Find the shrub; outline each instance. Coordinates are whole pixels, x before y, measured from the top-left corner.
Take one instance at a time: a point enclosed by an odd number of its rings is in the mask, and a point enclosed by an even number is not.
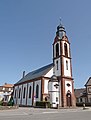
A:
[[[50,108],[50,102],[44,101],[36,101],[36,106],[39,107],[46,108]]]
[[[1,100],[0,102],[0,106],[2,106],[3,105],[3,101]]]
[[[13,97],[11,97],[8,103],[8,106],[13,106],[14,104],[14,102]]]

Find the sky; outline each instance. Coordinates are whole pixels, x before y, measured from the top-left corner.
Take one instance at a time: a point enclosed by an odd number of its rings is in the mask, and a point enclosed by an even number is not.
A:
[[[53,58],[52,55],[52,46],[56,33],[56,29],[60,22],[60,18],[62,19],[62,23],[65,27],[68,38],[71,45],[72,68],[73,72],[74,84],[75,88],[80,88],[84,87],[85,84],[88,79],[91,75],[91,0],[74,0],[76,1],[70,0],[0,0],[0,85],[3,85],[5,83],[15,84],[16,82],[22,78],[22,72],[25,70],[26,74],[31,71],[44,66],[51,63]]]

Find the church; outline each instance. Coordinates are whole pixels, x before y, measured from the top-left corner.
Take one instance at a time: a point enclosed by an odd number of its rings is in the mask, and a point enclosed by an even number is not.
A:
[[[19,105],[22,106],[34,106],[37,100],[38,101],[48,101],[50,102],[52,107],[57,107],[55,106],[59,105],[59,107],[66,107],[64,108],[71,106],[71,107],[75,107],[75,103],[74,86],[74,81],[72,75],[72,61],[71,54],[70,43],[66,34],[65,27],[60,23],[57,27],[57,29],[55,37],[53,43],[53,63],[47,65],[40,68],[36,70],[32,71],[25,75],[25,72],[23,72],[23,77],[18,82],[14,84],[14,103]]]

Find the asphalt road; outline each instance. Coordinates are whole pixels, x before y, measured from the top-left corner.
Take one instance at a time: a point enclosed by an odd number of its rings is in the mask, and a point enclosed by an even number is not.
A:
[[[83,110],[82,108],[72,109],[46,109],[30,108],[18,108],[20,109],[10,110],[0,110],[0,120],[90,120],[91,118],[91,109],[89,109]]]

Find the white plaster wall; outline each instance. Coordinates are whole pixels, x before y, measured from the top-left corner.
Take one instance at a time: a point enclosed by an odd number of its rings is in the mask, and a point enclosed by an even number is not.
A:
[[[33,95],[32,97],[33,93],[33,82],[29,83],[28,84],[28,90],[27,101],[27,105],[32,106],[32,99]],[[31,98],[29,98],[29,89],[31,85]]]
[[[63,57],[64,65],[64,75],[67,76],[71,77],[71,72],[70,63],[70,59],[64,58]],[[68,71],[66,68],[66,59],[68,62]]]
[[[59,46],[59,56],[61,54],[60,51],[60,42],[59,40],[56,44],[55,42],[54,49],[54,59],[56,56],[56,45],[58,42]]]
[[[59,91],[59,86],[58,87],[56,90],[55,84],[58,84],[59,85],[58,82],[49,82],[49,89],[48,87],[50,93],[50,91],[55,91],[53,92],[58,91]]]
[[[60,58],[56,59],[54,61],[54,67],[53,71],[56,76],[60,76],[61,74],[61,63]],[[57,68],[56,61],[58,61],[58,71]]]
[[[51,101],[50,102],[50,103],[54,103],[58,104],[59,102],[59,92],[49,92]],[[56,102],[56,97],[58,97],[58,102]]]
[[[48,94],[48,81],[50,80],[46,79],[44,81],[44,93],[47,94]]]
[[[24,94],[24,86],[26,89],[25,94],[25,98],[23,98],[23,94],[22,95],[22,105],[26,105],[26,100],[27,88],[27,84],[23,84],[23,92]]]
[[[53,68],[44,76],[45,77],[51,77],[53,74]]]
[[[59,83],[57,82],[49,82],[48,86],[49,88],[48,87],[49,91],[48,92],[50,97],[49,100],[52,105],[52,107],[57,107],[57,104],[59,104],[59,86],[57,89],[54,85]],[[58,99],[58,101],[56,101],[56,96]]]
[[[68,89],[72,94],[72,82],[70,81],[65,81],[65,91],[67,95]],[[70,86],[68,87],[67,85],[69,82]]]
[[[39,86],[39,98],[36,98],[35,102],[36,101],[40,101],[41,99],[41,80],[37,80],[39,81],[35,81],[34,84],[34,94],[36,97],[36,89],[37,83]]]
[[[63,51],[63,55],[65,55],[64,48],[64,43],[68,44],[67,45],[68,55],[69,58],[70,56],[69,45],[67,42],[63,41],[62,40]]]

